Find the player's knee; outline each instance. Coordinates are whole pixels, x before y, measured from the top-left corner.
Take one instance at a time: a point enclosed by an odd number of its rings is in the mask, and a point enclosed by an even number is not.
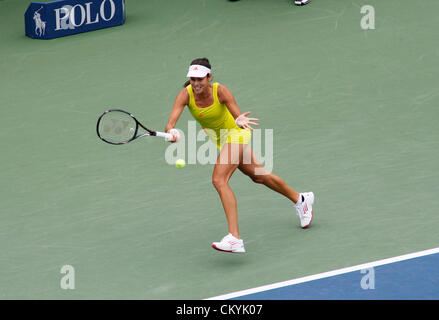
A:
[[[227,182],[223,177],[219,176],[213,176],[212,179],[212,183],[216,189],[218,189],[228,184],[227,183]]]
[[[250,176],[251,180],[256,183],[261,184],[263,184],[265,181],[266,176],[262,175],[254,174]]]

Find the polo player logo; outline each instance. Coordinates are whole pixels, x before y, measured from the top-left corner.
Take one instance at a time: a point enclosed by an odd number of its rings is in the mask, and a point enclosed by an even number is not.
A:
[[[45,32],[46,22],[41,20],[41,14],[37,11],[39,11],[44,7],[42,7],[36,11],[35,12],[33,18],[33,19],[35,22],[35,34],[41,37],[41,36],[45,34]]]

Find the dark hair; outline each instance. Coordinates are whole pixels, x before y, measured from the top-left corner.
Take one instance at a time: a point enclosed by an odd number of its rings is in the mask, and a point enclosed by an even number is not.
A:
[[[211,65],[208,59],[209,58],[198,58],[194,60],[193,60],[190,65],[201,65],[206,67],[210,69],[211,69]],[[186,87],[190,84],[190,80],[189,80],[184,83],[184,87]]]

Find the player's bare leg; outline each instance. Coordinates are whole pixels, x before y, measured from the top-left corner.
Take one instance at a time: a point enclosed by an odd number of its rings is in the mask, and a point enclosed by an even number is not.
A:
[[[215,165],[212,177],[212,182],[220,197],[226,216],[230,233],[234,236],[239,239],[239,232],[237,210],[237,202],[234,194],[228,183],[230,178],[238,166],[239,164],[239,150],[236,149],[238,145],[234,145],[226,143],[223,147],[218,157],[216,165]]]
[[[299,193],[289,186],[283,179],[276,175],[266,170],[255,156],[250,146],[246,145],[243,151],[243,155],[244,159],[249,159],[249,161],[244,161],[238,166],[239,170],[248,176],[256,183],[263,184],[273,190],[283,195],[295,203],[299,200]]]
[[[313,213],[312,206],[314,202],[314,194],[310,192],[299,193],[286,184],[285,181],[276,175],[266,170],[255,156],[253,152],[249,146],[245,146],[243,152],[242,158],[248,161],[242,161],[238,168],[245,174],[251,178],[254,182],[263,184],[273,190],[283,195],[295,203],[296,212],[300,219],[301,227],[306,228],[310,225],[313,218]]]
[[[229,233],[221,241],[212,243],[212,247],[217,250],[221,251],[237,253],[245,253],[244,243],[239,234],[237,207],[236,198],[228,183],[231,176],[238,166],[239,164],[242,153],[242,146],[240,145],[227,143],[223,147],[217,160],[212,177],[212,181],[219,195],[227,218]]]

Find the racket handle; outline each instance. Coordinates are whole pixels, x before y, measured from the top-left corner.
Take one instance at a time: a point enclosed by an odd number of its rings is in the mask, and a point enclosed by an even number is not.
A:
[[[172,134],[169,133],[159,132],[157,130],[156,135],[156,136],[165,138],[166,139],[170,139],[172,138]]]

